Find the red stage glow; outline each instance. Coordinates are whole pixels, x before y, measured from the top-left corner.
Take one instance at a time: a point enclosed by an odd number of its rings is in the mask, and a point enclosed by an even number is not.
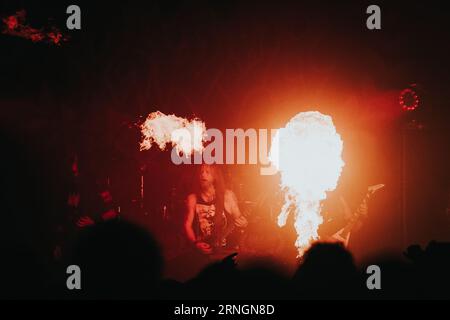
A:
[[[26,14],[25,9],[20,11],[16,12],[16,14],[2,19],[6,26],[1,33],[9,35],[15,36],[30,40],[33,42],[41,42],[41,41],[56,45],[60,45],[62,41],[67,41],[67,37],[62,34],[59,30],[53,27],[52,26],[51,31],[46,32],[43,28],[37,29],[25,24]]]
[[[16,16],[12,16],[5,18],[4,21],[6,24],[8,29],[12,30],[17,28],[18,26],[18,21]]]

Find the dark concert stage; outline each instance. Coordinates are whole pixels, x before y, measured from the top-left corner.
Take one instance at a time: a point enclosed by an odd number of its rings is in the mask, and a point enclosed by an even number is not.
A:
[[[0,126],[2,142],[1,242],[2,253],[0,299],[154,299],[165,300],[250,299],[450,299],[450,179],[449,172],[450,34],[443,2],[399,1],[299,1],[157,1],[112,3],[87,1],[0,1]],[[189,307],[177,309],[180,315],[200,311]]]

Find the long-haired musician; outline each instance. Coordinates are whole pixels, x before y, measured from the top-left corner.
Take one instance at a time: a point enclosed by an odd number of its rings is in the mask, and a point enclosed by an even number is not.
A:
[[[226,245],[226,237],[235,227],[240,228],[246,227],[247,223],[246,219],[239,210],[237,198],[233,192],[225,187],[223,176],[218,166],[202,164],[198,169],[195,175],[193,185],[193,192],[188,195],[186,201],[186,208],[184,224],[184,230],[188,240],[191,243],[204,254],[211,254],[217,249]]]

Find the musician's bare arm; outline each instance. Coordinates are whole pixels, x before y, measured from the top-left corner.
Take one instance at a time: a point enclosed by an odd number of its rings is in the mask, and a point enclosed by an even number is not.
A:
[[[196,196],[195,194],[191,194],[187,197],[186,202],[186,207],[184,225],[184,230],[187,237],[190,242],[195,243],[196,239],[195,233],[193,227],[193,223],[195,214],[196,200]]]
[[[224,196],[224,204],[225,210],[231,214],[234,219],[234,222],[235,226],[242,228],[247,226],[248,223],[246,218],[242,215],[239,209],[237,198],[234,193],[230,190],[226,190]]]
[[[206,243],[201,241],[197,241],[193,227],[193,225],[195,214],[195,209],[197,201],[195,194],[190,194],[186,200],[186,212],[185,216],[184,227],[185,233],[189,241],[199,250],[205,254],[212,254],[212,249],[210,245]]]

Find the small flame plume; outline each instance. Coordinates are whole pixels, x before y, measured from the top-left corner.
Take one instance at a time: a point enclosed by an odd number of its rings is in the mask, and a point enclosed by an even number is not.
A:
[[[144,123],[140,126],[142,135],[142,140],[140,144],[140,151],[149,150],[155,143],[159,148],[161,150],[165,150],[167,145],[170,144],[175,148],[179,155],[181,154],[188,157],[194,152],[201,152],[204,148],[203,143],[206,138],[206,128],[205,123],[198,119],[190,120],[172,115],[166,115],[159,111],[149,113]]]
[[[315,111],[299,113],[289,121],[285,127],[279,130],[273,140],[269,156],[272,163],[278,170],[281,176],[281,186],[285,193],[285,201],[277,221],[280,227],[285,225],[290,212],[295,211],[295,228],[298,236],[295,244],[298,249],[299,256],[303,255],[313,241],[318,239],[318,229],[323,221],[321,214],[321,201],[326,199],[326,192],[336,188],[344,163],[341,157],[343,147],[343,143],[333,124],[331,117]]]

